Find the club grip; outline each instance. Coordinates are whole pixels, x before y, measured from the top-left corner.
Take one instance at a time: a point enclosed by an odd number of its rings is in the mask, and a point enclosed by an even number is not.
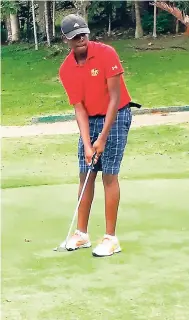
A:
[[[94,167],[94,163],[96,154],[96,152],[95,152],[92,157],[91,162],[89,165],[92,169]]]

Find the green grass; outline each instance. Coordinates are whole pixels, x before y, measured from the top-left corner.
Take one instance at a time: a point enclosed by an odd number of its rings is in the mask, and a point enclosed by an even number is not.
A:
[[[13,188],[25,186],[33,186],[49,184],[77,183],[77,145],[78,135],[69,136],[65,135],[59,135],[57,136],[44,136],[29,138],[4,138],[2,142],[2,150],[3,158],[2,163],[3,167],[2,178],[2,188]],[[124,158],[121,173],[121,179],[137,179],[188,178],[189,176],[188,158],[189,142],[189,129],[187,123],[182,125],[147,127],[139,129],[131,129],[127,153],[127,157]]]
[[[66,49],[64,54],[49,58],[49,49],[42,48],[37,52],[30,47],[28,50],[26,46],[17,47],[18,46],[10,46],[2,47],[2,123],[5,125],[14,125],[30,123],[32,117],[40,115],[59,114],[72,111],[72,107],[69,107],[67,97],[58,79],[58,70],[66,54]],[[189,89],[189,63],[187,51],[173,50],[169,46],[167,50],[159,51],[137,51],[132,49],[132,45],[141,45],[141,41],[121,40],[111,43],[117,50],[123,63],[125,71],[125,78],[131,95],[134,101],[141,102],[144,107],[173,106],[171,105],[182,106],[188,104]],[[174,40],[172,42],[174,46]]]
[[[187,280],[188,276],[188,244],[189,238],[188,225],[189,221],[188,214],[189,202],[188,198],[189,174],[188,166],[189,130],[188,125],[178,125],[174,126],[160,126],[131,130],[126,154],[124,159],[120,177],[121,185],[121,199],[117,232],[121,241],[123,252],[110,258],[96,259],[91,256],[91,249],[70,253],[55,253],[51,249],[64,239],[76,204],[78,186],[77,181],[76,136],[64,136],[3,139],[2,152],[3,167],[2,178],[2,256],[2,298],[4,319],[17,320],[89,320],[188,320],[189,316],[188,298],[189,292]],[[99,177],[96,188],[96,193],[89,228],[93,247],[104,232],[104,205],[102,184]]]

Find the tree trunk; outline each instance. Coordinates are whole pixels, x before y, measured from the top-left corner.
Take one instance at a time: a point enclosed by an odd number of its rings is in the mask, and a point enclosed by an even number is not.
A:
[[[7,39],[8,43],[12,43],[12,32],[11,28],[10,15],[7,15],[5,22],[7,31]]]
[[[109,14],[109,20],[108,33],[108,37],[112,36],[111,35],[111,14]]]
[[[139,2],[137,1],[135,1],[135,13],[136,25],[135,34],[135,38],[139,38],[143,37],[143,31],[141,22],[140,11]]]
[[[135,4],[132,0],[131,2],[131,19],[134,24],[135,21]],[[127,2],[126,1],[126,3],[127,3]]]
[[[27,39],[29,43],[30,33],[30,1],[27,1],[27,20],[26,24],[27,32]]]
[[[189,36],[189,25],[186,25],[186,29],[184,33],[185,35]]]
[[[45,22],[45,15],[44,13],[45,9],[44,5],[45,1],[43,0],[41,1],[37,1],[38,5],[38,15],[37,22],[38,24],[40,37],[43,39],[44,38],[46,33]]]
[[[52,23],[53,25],[53,38],[55,38],[55,4],[56,4],[55,0],[53,2],[53,16],[52,21],[53,19]]]
[[[77,10],[77,14],[81,15],[85,20],[87,24],[88,22],[88,8],[90,4],[90,1],[82,0],[76,0],[78,1],[74,1],[74,4]]]
[[[38,44],[37,37],[36,26],[35,13],[34,4],[34,0],[32,0],[32,8],[33,22],[34,32],[35,46],[35,50],[38,50]]]
[[[11,32],[12,30],[12,42],[18,42],[20,39],[19,25],[18,16],[17,14],[10,14]]]
[[[47,43],[49,47],[51,44],[50,38],[49,27],[49,22],[48,7],[48,1],[45,1],[45,21],[46,29]]]
[[[156,28],[157,13],[156,0],[154,2],[154,17],[153,32],[153,37],[156,38],[157,37]]]
[[[175,33],[178,34],[179,30],[179,21],[180,20],[176,19],[176,26]]]
[[[47,3],[47,8],[48,20],[48,24],[49,32],[50,40],[52,40],[53,36],[53,20],[52,16],[53,12],[53,1],[46,1]]]

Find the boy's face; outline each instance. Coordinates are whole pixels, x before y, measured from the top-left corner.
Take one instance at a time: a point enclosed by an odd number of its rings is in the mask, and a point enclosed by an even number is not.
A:
[[[76,35],[73,39],[69,40],[67,40],[68,42],[69,47],[73,50],[76,55],[82,55],[86,53],[88,44],[88,35],[86,34],[78,34],[80,35]]]

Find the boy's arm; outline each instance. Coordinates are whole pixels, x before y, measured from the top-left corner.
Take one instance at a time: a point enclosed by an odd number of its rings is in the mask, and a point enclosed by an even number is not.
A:
[[[105,122],[100,137],[101,140],[106,141],[110,130],[116,118],[117,113],[120,100],[120,75],[117,75],[113,77],[108,79],[107,80],[108,90],[109,92],[110,100],[107,112],[105,119]]]
[[[88,116],[86,110],[81,102],[74,105],[76,118],[80,132],[83,141],[85,152],[85,157],[86,161],[88,164],[91,163],[93,154],[94,152],[91,144],[90,137],[89,123]]]
[[[87,163],[91,163],[92,158],[93,154],[92,146],[90,140],[90,135],[89,126],[88,115],[85,108],[84,107],[82,101],[82,93],[80,80],[75,78],[72,74],[73,73],[68,72],[67,68],[64,64],[60,67],[59,74],[60,80],[68,96],[70,104],[74,106],[76,118],[82,139],[84,144],[85,154],[85,158]]]
[[[108,107],[102,132],[97,140],[94,144],[93,146],[98,157],[104,150],[107,138],[109,134],[109,132],[116,118],[120,101],[120,97],[121,91],[120,86],[121,88],[121,75],[122,75],[124,71],[120,61],[119,57],[116,52],[112,47],[108,46],[105,48],[106,51],[104,55],[104,66],[105,76],[107,83],[110,98]]]
[[[99,157],[104,150],[106,143],[107,138],[109,134],[109,132],[116,118],[117,113],[120,100],[120,75],[117,75],[113,77],[108,79],[107,78],[107,82],[110,98],[110,100],[107,112],[105,119],[105,121],[102,132],[101,133],[98,138],[93,145],[94,149],[97,154],[97,158]]]

